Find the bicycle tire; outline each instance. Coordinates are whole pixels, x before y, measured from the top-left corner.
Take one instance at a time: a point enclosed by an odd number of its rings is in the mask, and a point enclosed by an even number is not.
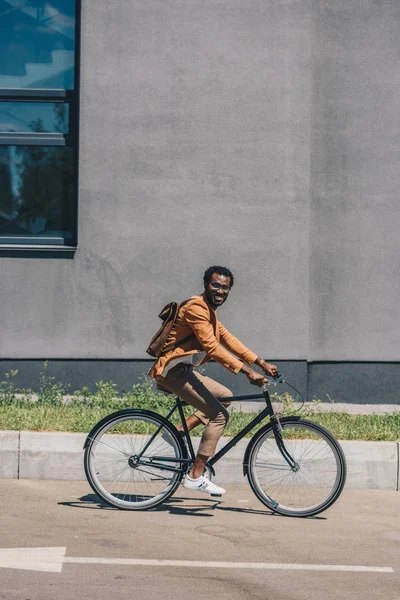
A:
[[[146,510],[157,507],[168,499],[177,489],[182,479],[184,471],[183,465],[176,459],[187,458],[187,450],[176,428],[163,417],[151,411],[136,409],[126,409],[112,414],[100,421],[92,430],[85,443],[84,466],[87,479],[94,492],[107,504],[123,510]],[[157,434],[141,458],[136,458],[155,433]],[[162,458],[157,462],[157,456]],[[169,457],[175,460],[168,461]]]
[[[246,451],[245,467],[251,488],[260,501],[274,512],[285,516],[302,517],[313,516],[326,510],[337,500],[343,489],[346,478],[346,461],[342,448],[335,438],[322,425],[297,417],[287,417],[280,420],[285,447],[298,465],[298,471],[293,471],[278,448],[271,423],[264,427],[252,438]]]

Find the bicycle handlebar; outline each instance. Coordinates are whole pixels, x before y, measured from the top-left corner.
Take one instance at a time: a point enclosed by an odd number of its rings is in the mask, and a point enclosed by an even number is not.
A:
[[[276,372],[274,379],[265,378],[266,382],[261,388],[264,393],[268,391],[268,387],[274,387],[280,383],[284,383],[290,387],[300,395],[301,399],[301,405],[299,409],[294,412],[298,412],[301,411],[305,404],[305,400],[302,393],[298,390],[291,384],[285,380],[283,376],[280,373]]]
[[[262,391],[266,391],[268,387],[274,387],[280,383],[284,383],[285,381],[283,376],[277,372],[275,377],[273,379],[265,378],[266,379],[266,383],[262,386]]]

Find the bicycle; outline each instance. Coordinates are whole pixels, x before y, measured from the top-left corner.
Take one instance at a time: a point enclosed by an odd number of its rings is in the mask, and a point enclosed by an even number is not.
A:
[[[269,416],[269,422],[256,432],[247,445],[243,462],[243,473],[248,479],[251,488],[259,500],[273,512],[287,516],[306,517],[318,514],[330,507],[340,496],[346,480],[346,461],[342,448],[332,435],[322,426],[299,416],[279,417],[274,411],[267,386],[285,382],[281,375],[274,381],[268,380],[261,393],[230,398],[230,402],[264,398],[266,406],[259,414],[208,461],[206,468],[209,477],[215,476],[214,465],[250,431]],[[107,416],[93,427],[84,444],[84,466],[87,479],[94,492],[107,504],[120,509],[133,510],[145,510],[157,507],[167,500],[176,490],[195,459],[195,454],[183,411],[184,402],[175,396],[175,403],[166,418],[152,411],[134,408],[121,410]],[[178,409],[184,432],[182,436],[169,419]]]

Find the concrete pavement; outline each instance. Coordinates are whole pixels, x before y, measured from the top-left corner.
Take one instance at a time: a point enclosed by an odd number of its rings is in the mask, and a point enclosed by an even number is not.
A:
[[[180,488],[172,498],[158,509],[146,512],[128,512],[111,509],[101,504],[86,482],[3,479],[0,483],[0,581],[0,600],[66,600],[83,597],[87,600],[125,600],[129,598],[173,600],[215,598],[222,600],[356,600],[397,600],[400,587],[399,535],[400,523],[397,493],[346,489],[335,505],[313,519],[296,519],[274,516],[257,500],[247,485],[227,485],[227,492],[222,502]],[[31,571],[23,560],[13,569],[4,559],[15,548],[38,548],[56,559],[61,552],[66,559],[58,572]],[[236,564],[268,564],[270,568],[241,567]],[[211,568],[200,568],[207,561]]]
[[[19,431],[0,431],[0,478],[59,480],[85,480],[83,465],[83,445],[87,434]],[[348,473],[346,487],[355,489],[399,490],[399,442],[340,441],[347,459]],[[216,464],[216,481],[222,484],[240,484],[245,482],[242,471],[243,456],[249,440],[242,440]],[[228,438],[222,438],[218,448],[225,444]],[[194,447],[198,446],[199,438],[194,438]]]
[[[312,402],[307,402],[306,405],[320,412],[337,412],[349,414],[363,414],[368,415],[377,414],[379,415],[400,413],[400,404],[357,404],[341,403],[333,402],[319,402],[314,406]],[[265,406],[265,402],[253,401],[238,401],[231,405],[235,411],[247,412],[260,412]],[[276,412],[282,411],[284,407],[282,403],[274,401],[273,405]],[[302,404],[298,402],[293,402],[293,409],[297,410],[301,408]]]

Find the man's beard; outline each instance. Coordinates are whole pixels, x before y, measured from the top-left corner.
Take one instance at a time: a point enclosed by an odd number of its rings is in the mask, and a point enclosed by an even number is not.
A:
[[[213,293],[212,296],[211,302],[214,307],[218,307],[223,305],[222,304],[226,301],[228,296],[226,295],[222,296],[216,293]]]

